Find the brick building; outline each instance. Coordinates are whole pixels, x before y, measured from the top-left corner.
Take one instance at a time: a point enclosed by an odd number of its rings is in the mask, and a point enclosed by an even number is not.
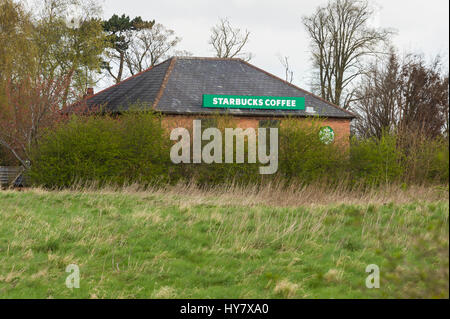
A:
[[[119,113],[126,110],[132,105],[157,110],[163,114],[168,127],[189,127],[194,119],[201,119],[210,117],[215,114],[228,114],[237,119],[239,128],[255,128],[272,123],[281,121],[288,116],[302,119],[312,116],[318,116],[324,119],[324,125],[331,127],[335,135],[335,139],[347,143],[350,133],[350,122],[355,116],[351,113],[315,95],[285,81],[240,59],[216,58],[174,57],[102,91],[87,97],[87,106],[103,105],[108,112]],[[226,105],[217,106],[205,103],[205,97],[220,98],[225,98]],[[276,101],[284,98],[288,101],[276,103]]]

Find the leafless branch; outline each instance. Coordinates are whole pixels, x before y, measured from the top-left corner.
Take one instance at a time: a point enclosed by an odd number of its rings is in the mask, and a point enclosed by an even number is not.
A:
[[[379,46],[383,43],[387,43],[392,31],[384,29],[376,29],[369,27],[367,23],[373,12],[366,0],[331,0],[326,7],[319,7],[314,14],[308,17],[303,17],[302,21],[311,40],[313,65],[318,75],[317,82],[321,96],[333,103],[348,109],[348,103],[352,98],[352,91],[349,87],[363,72],[363,62],[365,58],[379,54]]]
[[[242,51],[245,46],[249,41],[250,32],[246,30],[247,31],[242,31],[238,28],[233,28],[228,19],[220,19],[219,23],[211,29],[211,36],[209,42],[213,47],[216,53],[216,56],[222,58],[233,58],[238,57],[243,59],[247,61],[251,60],[253,54],[242,52]]]

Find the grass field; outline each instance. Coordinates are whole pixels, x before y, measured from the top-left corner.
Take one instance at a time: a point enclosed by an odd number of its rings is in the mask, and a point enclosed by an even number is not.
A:
[[[449,215],[448,186],[407,188],[393,187],[378,191],[349,193],[337,191],[331,193],[319,188],[292,189],[284,190],[269,188],[264,190],[240,189],[217,189],[203,192],[192,187],[142,191],[131,187],[119,190],[78,190],[49,192],[39,189],[22,191],[0,191],[0,298],[412,298],[449,298]],[[380,289],[366,289],[366,267],[371,263],[380,267]],[[78,264],[81,276],[79,289],[68,289],[65,284],[68,264]]]

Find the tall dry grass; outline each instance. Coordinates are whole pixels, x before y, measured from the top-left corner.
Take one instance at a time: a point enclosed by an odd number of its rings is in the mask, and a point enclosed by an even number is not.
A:
[[[257,206],[261,205],[285,207],[329,205],[334,204],[383,204],[392,202],[398,204],[420,201],[449,201],[449,185],[421,185],[387,184],[380,186],[368,187],[364,185],[349,187],[347,182],[343,180],[341,183],[332,186],[324,182],[308,184],[291,183],[287,185],[283,182],[279,181],[270,182],[263,185],[248,185],[244,186],[233,183],[226,185],[219,185],[207,187],[199,187],[195,181],[173,185],[153,186],[143,186],[137,183],[131,183],[123,186],[107,185],[100,186],[95,182],[79,182],[67,189],[55,190],[61,192],[104,193],[132,193],[139,196],[157,195],[162,198],[166,197],[172,201],[178,202],[182,206],[188,206],[202,204],[244,206]],[[35,191],[44,192],[49,191],[42,188],[34,188]]]
[[[0,194],[6,200],[0,207],[3,230],[12,229],[14,233],[9,242],[6,255],[9,261],[0,280],[8,283],[23,277],[33,283],[42,276],[58,273],[69,263],[88,264],[97,287],[88,293],[102,298],[141,297],[163,298],[198,297],[198,287],[206,275],[213,277],[207,286],[216,284],[217,277],[221,276],[221,289],[235,288],[227,295],[242,298],[269,297],[301,298],[320,297],[391,297],[448,298],[448,203],[448,186],[405,186],[393,184],[375,188],[354,187],[350,190],[345,183],[332,187],[324,183],[305,186],[298,184],[271,183],[260,187],[232,185],[200,188],[194,183],[160,187],[145,187],[134,183],[123,187],[78,183],[70,189],[52,190],[41,188],[30,189],[28,194]],[[374,262],[382,268],[382,289],[369,291],[364,287],[365,267]],[[49,267],[40,270],[26,268],[34,257],[43,252],[48,254]],[[176,287],[169,278],[179,278],[180,269],[191,269],[194,260],[199,269],[211,269],[210,273],[183,272],[183,288]],[[66,287],[61,289],[55,296],[66,296]],[[130,289],[117,290],[125,281]],[[199,297],[215,296],[208,291]],[[183,263],[183,268],[176,268],[177,263]],[[116,285],[112,285],[108,279],[112,277]],[[160,285],[152,287],[154,281],[159,281]],[[264,288],[259,287],[264,280]]]

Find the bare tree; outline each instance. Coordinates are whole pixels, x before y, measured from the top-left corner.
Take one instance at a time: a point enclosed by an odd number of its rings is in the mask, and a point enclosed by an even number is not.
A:
[[[290,83],[292,83],[293,82],[294,74],[289,63],[289,57],[285,56],[284,57],[280,55],[279,58],[279,60],[283,67],[285,71],[285,80]]]
[[[449,130],[450,120],[449,115],[449,111],[448,94],[447,96],[447,103],[443,105],[442,109],[441,107],[442,116],[444,120],[444,127],[443,125],[444,136],[448,138],[447,139],[450,137]],[[447,80],[447,90],[448,88],[448,84],[449,74],[447,69],[447,75],[446,73],[445,77]]]
[[[358,136],[369,137],[374,136],[380,138],[385,131],[392,132],[396,129],[399,121],[399,114],[397,105],[398,101],[399,87],[398,81],[400,70],[400,64],[396,55],[393,51],[387,61],[378,59],[369,66],[365,75],[354,93],[355,99],[351,110],[360,116],[354,125]]]
[[[448,75],[442,75],[441,68],[441,60],[439,56],[429,66],[420,55],[408,55],[402,66],[399,82],[399,106],[400,118],[399,129],[405,132],[412,130],[428,137],[435,137],[441,135],[445,129],[446,121],[445,117],[449,107],[449,82]]]
[[[323,98],[337,105],[348,108],[353,96],[349,85],[364,72],[363,63],[365,57],[372,55],[376,55],[381,44],[387,42],[392,31],[384,29],[371,28],[367,23],[374,13],[366,0],[331,0],[326,7],[320,7],[310,16],[303,17],[302,21],[311,39],[312,57],[314,68],[318,74],[318,78],[315,84],[315,88]]]
[[[174,48],[178,45],[182,38],[176,36],[174,31],[166,28],[164,25],[158,23],[153,26],[153,28],[143,30],[132,39],[129,46],[129,49],[126,53],[125,58],[130,74],[134,75],[158,63],[168,57],[170,53],[177,54],[181,53],[177,51],[172,52]],[[184,55],[188,55],[188,53],[184,53]]]
[[[86,77],[78,74],[88,68],[94,71],[99,65],[104,39],[101,25],[98,20],[90,19],[90,14],[94,13],[88,5],[86,13],[76,26],[69,26],[66,17],[70,5],[82,6],[90,1],[70,0],[47,0],[41,3],[43,10],[28,10],[22,3],[11,0],[0,0],[0,42],[9,44],[0,48],[0,147],[11,155],[26,168],[28,168],[29,152],[38,142],[44,131],[50,129],[60,121],[70,98],[77,100],[81,93],[81,86],[77,86],[77,82],[86,81]]]
[[[250,61],[252,57],[252,53],[241,52],[245,46],[249,41],[250,32],[248,30],[242,31],[238,28],[234,28],[227,19],[222,18],[217,25],[212,28],[212,33],[209,42],[213,47],[216,53],[216,56],[222,58],[241,58],[246,61]]]
[[[373,64],[361,82],[360,87],[355,93],[356,99],[352,109],[360,115],[355,127],[359,135],[380,137],[384,131],[399,132],[404,136],[412,134],[434,138],[443,134],[448,136],[448,114],[449,104],[448,95],[449,89],[448,74],[444,75],[440,68],[441,62],[439,56],[431,65],[427,65],[421,56],[410,54],[401,61],[393,51],[386,61],[378,61]]]
[[[28,161],[30,148],[35,145],[45,129],[50,127],[62,119],[61,114],[61,107],[64,97],[64,93],[70,85],[70,78],[66,76],[53,80],[49,80],[42,76],[36,78],[23,76],[21,80],[14,83],[8,81],[5,86],[6,100],[0,102],[0,145],[11,152],[16,159],[26,168],[29,168]]]

